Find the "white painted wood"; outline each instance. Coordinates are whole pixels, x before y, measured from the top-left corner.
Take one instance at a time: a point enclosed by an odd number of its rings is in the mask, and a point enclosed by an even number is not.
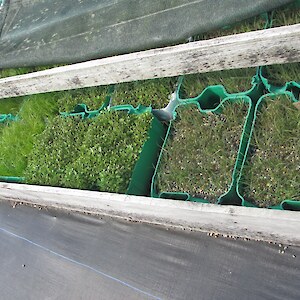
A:
[[[262,240],[296,245],[300,245],[300,223],[299,212],[271,210],[267,209],[214,205],[164,199],[158,199],[145,197],[69,189],[60,188],[6,183],[0,183],[0,201],[12,201],[13,205],[20,202],[28,203],[32,205],[37,205],[89,213],[97,215],[105,215],[135,221],[161,225],[167,227],[174,227],[183,229],[217,233],[225,235],[230,235],[245,238]]]
[[[52,69],[29,74],[0,79],[0,98],[12,97],[54,91],[74,89],[83,87],[104,85],[160,77],[167,77],[176,76],[182,74],[201,73],[226,69],[244,68],[265,65],[300,61],[300,24],[287,26],[217,38],[209,40],[189,43],[181,45],[145,51],[101,59]]]

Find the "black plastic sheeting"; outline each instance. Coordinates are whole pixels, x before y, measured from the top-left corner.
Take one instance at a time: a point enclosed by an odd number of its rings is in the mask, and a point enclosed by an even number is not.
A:
[[[66,0],[37,0],[33,1],[25,0],[0,0],[0,68],[46,65],[77,62],[153,48],[185,42],[189,37],[234,23],[271,10],[279,6],[292,2],[292,0],[189,0]]]
[[[1,299],[215,299],[299,299],[300,291],[300,247],[290,247],[286,248],[284,254],[280,253],[285,245],[272,244],[261,242],[209,237],[203,233],[180,230],[167,230],[160,227],[105,218],[87,216],[82,214],[68,213],[50,209],[39,209],[26,206],[11,207],[8,202],[0,202],[0,283]]]

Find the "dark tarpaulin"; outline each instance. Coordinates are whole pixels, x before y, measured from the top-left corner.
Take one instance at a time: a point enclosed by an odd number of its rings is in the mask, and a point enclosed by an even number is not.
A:
[[[12,207],[6,202],[0,202],[0,281],[1,299],[161,299],[238,299],[299,299],[300,289],[300,247],[289,247],[261,242],[209,237],[203,233],[180,230],[167,230],[160,227],[137,223],[133,223],[107,218],[94,217],[54,210],[41,210],[25,206]]]
[[[79,62],[92,59],[185,42],[190,36],[228,25],[262,13],[293,1],[290,0],[202,0],[150,0],[34,0],[0,0],[0,68],[5,68]]]

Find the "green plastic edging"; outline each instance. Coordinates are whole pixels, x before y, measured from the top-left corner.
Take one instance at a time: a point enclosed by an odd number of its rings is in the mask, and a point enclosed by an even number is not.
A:
[[[79,104],[77,104],[71,112],[61,112],[60,114],[65,117],[74,117],[78,116],[82,118],[82,119],[86,119],[94,117],[98,115],[103,108],[102,107],[97,110],[95,110],[89,111],[87,105],[83,103]]]
[[[283,210],[289,210],[296,211],[300,211],[300,199],[299,201],[293,200],[285,200],[281,202],[280,207]]]
[[[96,117],[104,110],[117,111],[125,111],[129,114],[140,114],[148,112],[152,113],[152,109],[151,106],[147,107],[140,105],[136,108],[131,105],[122,105],[114,106],[110,107],[107,105],[108,103],[103,104],[99,109],[95,110],[88,110],[88,108],[86,104],[82,103],[81,104],[77,104],[71,112],[61,112],[60,114],[65,117],[74,117],[78,116],[82,118],[83,119],[88,119]]]
[[[132,195],[149,196],[151,191],[151,179],[155,170],[154,166],[155,166],[158,159],[160,150],[163,143],[163,138],[165,135],[167,130],[166,126],[159,121],[156,117],[153,117],[152,123],[148,133],[148,138],[144,145],[143,145],[141,153],[135,165],[127,191],[127,194]]]
[[[129,115],[130,114],[142,114],[147,112],[152,113],[152,109],[151,106],[148,106],[138,105],[136,108],[131,105],[116,105],[118,106],[113,106],[108,109],[111,111],[127,111]]]
[[[287,92],[291,92],[292,93],[291,97],[296,100],[297,102],[300,96],[300,83],[293,81],[286,82],[285,84],[281,86],[277,86],[270,84],[268,79],[265,75],[265,67],[262,67],[260,70],[260,74],[261,80],[264,85],[266,89],[269,93],[280,94]]]
[[[217,96],[238,97],[248,96],[251,97],[259,97],[261,93],[261,89],[258,87],[261,83],[259,66],[256,70],[256,74],[252,77],[251,81],[252,87],[248,91],[237,93],[228,93],[223,85],[214,85],[206,87],[198,96],[190,98],[181,98],[181,92],[184,80],[184,76],[180,76],[178,81],[178,85],[176,91],[176,98],[178,102],[185,103],[193,103],[194,101],[198,101],[202,103],[203,108],[205,108],[206,102],[209,101],[209,107],[213,107],[212,98],[215,99],[215,103],[219,103],[218,102]]]
[[[231,183],[227,192],[218,199],[218,204],[228,204],[241,205],[243,200],[238,193],[237,184],[237,179],[243,163],[245,159],[245,154],[247,147],[246,143],[247,139],[246,130],[252,122],[253,108],[252,102],[250,97],[243,94],[227,94],[223,86],[210,86],[203,91],[199,96],[181,102],[177,100],[176,104],[173,109],[173,120],[169,121],[169,126],[162,146],[153,177],[151,181],[151,196],[158,198],[170,198],[205,203],[209,203],[209,201],[205,199],[193,197],[187,193],[162,191],[158,193],[156,184],[159,167],[166,144],[170,134],[173,121],[176,117],[176,108],[180,106],[193,104],[197,106],[200,113],[221,113],[223,103],[227,101],[233,102],[242,101],[248,104],[249,106],[243,129],[241,136],[237,158],[233,170]],[[226,201],[224,198],[228,196]]]
[[[9,121],[13,121],[17,120],[17,116],[15,116],[11,114],[0,114],[0,123],[4,123]]]
[[[236,162],[235,167],[233,171],[232,178],[232,182],[230,187],[227,193],[223,194],[218,200],[218,204],[229,205],[240,205],[248,207],[254,207],[254,205],[244,199],[241,195],[239,191],[239,183],[241,176],[242,170],[247,158],[247,155],[250,144],[250,137],[252,133],[253,129],[253,122],[255,114],[255,106],[253,103],[253,99],[249,98],[250,100],[248,113],[244,124],[244,128],[242,133]]]
[[[129,114],[140,115],[138,114],[151,113],[153,116],[153,119],[150,128],[148,132],[148,138],[143,146],[139,157],[133,169],[132,175],[128,186],[126,194],[133,195],[146,196],[150,196],[150,181],[153,175],[154,169],[163,140],[166,130],[166,126],[161,122],[153,115],[152,110],[151,106],[147,106],[139,105],[136,108],[131,105],[119,105],[106,108],[110,111],[122,112],[126,112]],[[97,116],[99,114],[95,114],[91,117]]]
[[[59,114],[65,117],[74,117],[78,116],[82,118],[83,119],[87,119],[95,117],[99,115],[101,111],[109,107],[111,100],[112,95],[114,91],[114,85],[113,85],[109,87],[108,92],[103,103],[100,107],[99,109],[93,110],[89,110],[86,104],[82,103],[81,104],[77,104],[71,112],[62,112]]]
[[[0,180],[1,182],[16,183],[21,183],[25,181],[25,178],[24,177],[20,177],[6,176],[0,176]]]

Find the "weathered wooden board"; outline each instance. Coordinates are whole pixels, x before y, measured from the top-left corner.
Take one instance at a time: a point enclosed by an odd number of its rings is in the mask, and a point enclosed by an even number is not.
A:
[[[244,68],[262,65],[296,62],[300,61],[300,24],[286,26],[217,38],[209,40],[189,43],[181,45],[145,51],[112,57],[81,63],[23,75],[0,79],[0,98],[4,98],[55,91],[103,85],[161,77],[167,77],[202,72],[202,73],[226,69]]]
[[[105,215],[133,221],[160,225],[167,227],[176,228],[214,233],[258,240],[269,241],[294,245],[300,245],[300,233],[299,229],[300,223],[299,212],[274,210],[268,209],[222,205],[208,204],[185,201],[176,201],[168,199],[158,199],[147,197],[133,196],[109,193],[52,187],[18,184],[0,183],[0,201],[22,202],[30,204],[82,212],[98,215]]]

